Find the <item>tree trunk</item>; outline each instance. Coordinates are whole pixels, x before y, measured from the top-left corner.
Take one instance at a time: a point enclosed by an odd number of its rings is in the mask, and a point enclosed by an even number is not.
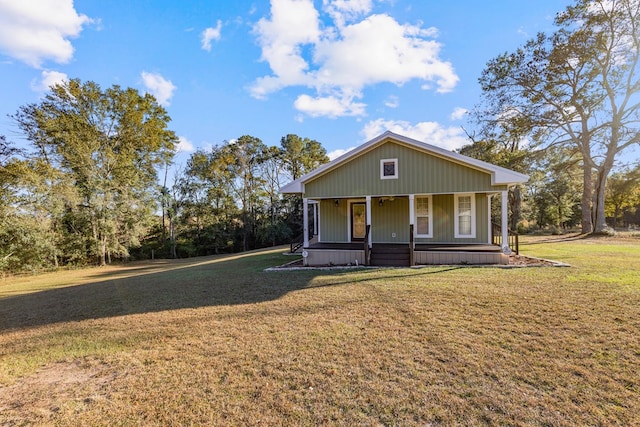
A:
[[[248,227],[247,222],[248,216],[246,210],[247,209],[243,209],[243,252],[248,250],[247,249],[247,245]]]
[[[607,227],[605,213],[605,198],[607,178],[612,167],[613,161],[608,159],[606,159],[597,178],[598,178],[595,196],[596,204],[594,207],[595,214],[594,227],[594,233],[602,233]]]
[[[169,216],[169,220],[170,242],[170,246],[171,256],[173,259],[177,259],[177,248],[175,223],[174,218],[173,216]]]
[[[106,251],[107,253],[106,246],[107,248],[106,241],[106,237],[102,236],[100,239],[100,244],[99,265],[101,266],[105,266],[106,264]]]
[[[587,159],[584,159],[583,176],[583,190],[581,202],[581,231],[583,234],[587,234],[591,233],[593,229],[592,222],[592,211],[591,207],[592,205],[593,185],[591,169],[587,163]]]

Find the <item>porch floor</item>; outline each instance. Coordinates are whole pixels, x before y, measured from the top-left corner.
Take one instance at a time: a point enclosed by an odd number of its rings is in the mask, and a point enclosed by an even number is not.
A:
[[[422,251],[426,252],[431,251],[447,252],[451,251],[458,252],[500,252],[501,250],[500,246],[489,244],[415,244],[415,251]],[[363,242],[329,243],[330,242],[320,242],[318,243],[310,244],[307,249],[322,250],[363,250]],[[378,244],[374,243],[376,245],[392,247],[392,246],[405,247],[409,244],[386,244],[382,243]]]
[[[491,244],[415,244],[415,251],[450,251],[473,252],[501,252],[500,246]]]
[[[320,243],[315,243],[308,245],[307,249],[332,250],[363,250],[364,244],[363,242],[339,243],[332,243],[318,242]]]

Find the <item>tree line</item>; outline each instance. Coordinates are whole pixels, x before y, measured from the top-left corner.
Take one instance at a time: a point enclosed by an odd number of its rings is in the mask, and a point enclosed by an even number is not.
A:
[[[540,33],[513,52],[506,52],[489,61],[479,79],[482,90],[482,101],[472,114],[479,126],[479,132],[471,135],[474,142],[466,150],[496,159],[498,164],[525,172],[533,172],[537,164],[546,164],[543,173],[536,176],[536,181],[545,183],[535,190],[535,197],[542,197],[546,194],[556,194],[560,222],[567,216],[566,195],[571,189],[580,188],[580,228],[583,233],[607,233],[607,193],[619,184],[608,185],[609,177],[624,153],[640,145],[640,0],[578,0],[557,15],[554,22],[557,29],[551,34]],[[517,190],[511,204],[513,225],[521,218],[520,199]],[[614,179],[633,179],[634,172],[618,172]],[[580,184],[571,181],[580,171]],[[619,221],[619,212],[614,212],[615,221]],[[542,219],[544,210],[540,209],[538,216]]]
[[[281,185],[310,171],[329,160],[321,142],[291,134],[282,137],[279,146],[268,145],[255,136],[245,135],[191,155],[185,167],[177,169],[173,162],[178,137],[169,129],[170,117],[153,96],[115,85],[105,90],[95,83],[75,79],[56,85],[38,102],[25,105],[10,117],[28,141],[28,148],[20,149],[0,135],[0,272],[34,271],[65,266],[108,263],[116,260],[161,257],[184,257],[241,251],[288,242],[301,232],[302,204],[298,197],[279,194]],[[619,165],[621,154],[640,144],[640,0],[579,0],[555,17],[556,32],[540,34],[513,52],[504,53],[489,61],[479,80],[483,98],[471,115],[475,129],[461,153],[531,175],[530,183],[512,190],[509,197],[510,227],[521,232],[578,227],[585,233],[605,232],[608,228],[640,224],[640,164]]]
[[[258,138],[247,135],[192,154],[182,171],[172,167],[178,137],[168,127],[170,118],[153,96],[114,86],[105,90],[95,83],[74,79],[52,87],[40,102],[23,106],[11,117],[30,143],[28,149],[19,150],[2,136],[0,140],[0,272],[34,271],[65,266],[93,264],[103,265],[118,260],[158,257],[183,257],[240,251],[287,242],[301,230],[301,201],[293,197],[283,197],[279,192],[280,186],[328,161],[326,151],[319,142],[294,135],[283,136],[279,147],[267,146]],[[175,175],[168,183],[169,170]]]

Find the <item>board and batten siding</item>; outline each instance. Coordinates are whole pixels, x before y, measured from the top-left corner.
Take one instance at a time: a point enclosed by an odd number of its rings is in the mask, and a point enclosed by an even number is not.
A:
[[[377,243],[407,243],[409,240],[409,201],[408,197],[397,197],[392,200],[384,200],[382,206],[379,205],[377,197],[372,201],[371,218],[372,227],[371,228],[372,242]]]
[[[339,199],[337,207],[333,199],[325,199],[320,201],[320,219],[321,217],[320,240],[323,242],[348,242],[348,237],[347,199]]]
[[[472,192],[492,192],[506,190],[506,186],[492,186],[490,173],[471,168],[403,145],[395,142],[389,141],[322,175],[306,183],[304,187],[304,198],[346,197],[383,196],[417,194],[434,194]],[[397,159],[398,179],[380,179],[380,159]]]
[[[486,193],[479,193],[475,195],[476,218],[476,238],[454,238],[454,194],[434,195],[432,211],[433,219],[433,238],[416,238],[415,243],[486,243],[488,239],[488,199]],[[409,243],[409,197],[396,197],[392,200],[384,200],[380,207],[378,198],[372,198],[371,205],[371,234],[373,243]],[[337,207],[334,199],[325,199],[320,201],[321,237],[321,242],[348,242],[349,236],[349,226],[348,212],[349,199],[339,199]]]

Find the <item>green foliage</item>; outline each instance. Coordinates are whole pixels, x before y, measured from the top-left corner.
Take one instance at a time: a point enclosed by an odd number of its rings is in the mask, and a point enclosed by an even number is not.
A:
[[[289,174],[291,179],[294,180],[323,164],[329,161],[325,150],[319,142],[305,138],[301,138],[296,135],[290,134],[281,138],[281,143],[280,154],[284,168]]]
[[[625,217],[629,217],[640,208],[640,164],[633,169],[625,169],[615,173],[608,179],[607,183],[606,214],[611,219],[614,230],[618,225],[625,225],[624,222]]]
[[[291,134],[281,139],[281,147],[268,147],[258,138],[246,135],[232,141],[213,147],[208,151],[199,151],[192,154],[184,172],[176,182],[174,194],[179,210],[177,232],[178,240],[176,253],[206,255],[244,250],[285,243],[295,234],[299,233],[302,212],[299,198],[281,195],[278,190],[282,184],[328,161],[325,149],[317,142]]]
[[[38,103],[22,106],[12,117],[32,144],[33,152],[20,159],[2,136],[0,143],[0,271],[40,270],[65,265],[80,265],[92,262],[109,263],[114,259],[174,258],[227,253],[285,243],[299,230],[302,215],[300,199],[293,197],[283,197],[278,190],[282,184],[327,162],[326,150],[316,141],[290,134],[281,139],[282,147],[268,147],[258,138],[247,135],[192,155],[183,171],[175,171],[173,183],[166,183],[176,137],[166,126],[170,118],[151,96],[115,86],[103,91],[96,83],[71,80],[55,87]],[[156,169],[164,168],[164,181],[159,186]],[[18,237],[11,230],[21,230]]]
[[[521,147],[521,140],[514,140],[509,133],[504,133],[500,134],[484,134],[485,139],[476,139],[471,137],[473,143],[460,148],[459,152],[464,155],[523,173],[531,173],[531,166],[534,160],[539,157],[539,153],[523,147]],[[513,188],[509,195],[509,207],[510,229],[516,230],[522,217],[522,196],[523,186],[518,185]],[[491,214],[496,218],[499,217],[500,213],[497,211]],[[497,204],[493,206],[497,210]]]
[[[45,212],[53,238],[49,239],[67,263],[84,262],[93,259],[104,265],[112,257],[124,258],[128,256],[130,248],[140,244],[140,238],[146,234],[155,209],[154,194],[156,179],[156,166],[171,158],[176,140],[175,134],[167,129],[168,115],[151,95],[140,95],[134,88],[122,89],[117,85],[103,91],[97,84],[74,79],[55,86],[40,102],[23,106],[12,117],[35,148],[35,153],[23,161],[14,163],[13,167],[22,172],[16,185],[20,190],[21,205],[26,212]]]
[[[54,244],[55,240],[49,222],[46,217],[33,217],[15,212],[8,214],[0,215],[0,271],[13,273],[23,271],[34,272],[50,268],[56,264],[57,249]]]
[[[557,230],[575,227],[580,223],[581,173],[580,165],[570,151],[557,148],[549,148],[546,152],[546,156],[534,165],[535,169],[529,191],[532,204],[531,213],[531,218],[538,228],[550,226]]]
[[[531,142],[542,148],[559,146],[568,148],[581,158],[583,172],[582,176],[581,219],[583,232],[600,231],[605,227],[604,205],[606,181],[620,153],[632,145],[640,143],[640,131],[637,127],[640,104],[636,101],[640,90],[639,62],[640,58],[640,0],[578,0],[555,18],[557,30],[550,35],[540,34],[512,53],[505,53],[491,60],[479,79],[483,92],[483,106],[476,111],[476,116],[486,126],[487,132],[502,135],[503,140],[529,136]]]

